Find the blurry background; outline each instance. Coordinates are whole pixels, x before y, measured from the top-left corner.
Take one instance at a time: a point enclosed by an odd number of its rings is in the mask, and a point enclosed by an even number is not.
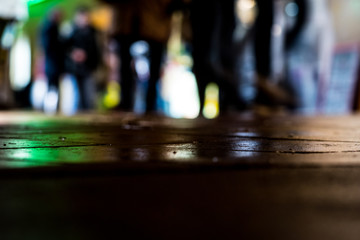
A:
[[[121,66],[121,60],[114,49],[119,48],[110,38],[114,13],[119,6],[117,1],[83,0],[18,0],[14,1],[0,0],[0,34],[1,38],[0,57],[0,109],[32,109],[53,114],[57,113],[71,115],[79,112],[79,87],[71,74],[63,74],[56,96],[49,94],[48,83],[44,69],[45,64],[43,47],[39,38],[41,29],[50,11],[54,9],[61,9],[63,16],[59,30],[61,36],[67,36],[72,30],[75,13],[78,6],[87,6],[90,10],[90,21],[97,31],[97,40],[99,47],[99,64],[93,75],[93,88],[86,93],[92,96],[93,105],[90,111],[102,111],[117,110],[122,100],[121,92],[122,84],[118,71]],[[284,33],[287,28],[291,28],[299,14],[299,8],[294,0],[274,0],[274,24],[272,28],[272,49],[271,81],[275,84],[290,86],[291,94],[296,97],[296,105],[288,111],[307,114],[346,114],[360,109],[359,80],[360,4],[359,0],[309,0],[307,19],[295,44],[289,51],[283,51]],[[200,110],[200,106],[197,82],[192,70],[193,62],[192,36],[188,21],[193,13],[185,7],[171,13],[171,31],[162,62],[162,70],[156,90],[158,94],[156,102],[156,109],[167,116],[179,118],[196,118],[201,110],[206,118],[215,118],[221,110],[219,100],[219,86],[210,79],[205,92],[204,109]],[[242,110],[250,110],[258,106],[257,97],[255,58],[253,51],[254,45],[252,30],[258,14],[256,0],[236,0],[234,4],[234,13],[236,17],[236,26],[232,36],[234,46],[240,46],[233,51],[234,71],[233,80],[236,91],[244,106]],[[133,112],[142,113],[146,112],[146,90],[148,86],[150,67],[148,42],[138,38],[130,47],[135,85]],[[202,1],[203,11],[207,11],[207,1]]]

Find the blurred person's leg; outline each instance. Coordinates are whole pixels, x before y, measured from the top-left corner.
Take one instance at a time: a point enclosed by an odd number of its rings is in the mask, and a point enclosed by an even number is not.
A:
[[[290,47],[291,49],[295,43],[298,39],[300,34],[304,27],[307,22],[309,15],[308,17],[309,11],[308,0],[294,0],[294,2],[297,6],[298,8],[298,12],[296,16],[295,23],[291,29],[286,33],[285,45],[286,51],[289,51]]]
[[[210,82],[214,82],[216,81],[215,76],[211,73],[213,72],[210,65],[207,61],[206,54],[204,54],[198,53],[198,50],[194,50],[193,57],[193,71],[196,78],[197,85],[200,104],[200,108],[199,110],[200,114],[202,114],[205,103],[205,93],[206,87]]]
[[[80,99],[79,109],[84,110],[90,110],[94,108],[94,97],[95,91],[94,87],[93,78],[90,76],[83,76],[79,77],[79,76],[76,78],[79,90],[79,101]]]
[[[289,107],[293,107],[294,103],[294,99],[289,92],[271,81],[272,65],[272,57],[271,53],[272,39],[272,31],[274,20],[274,0],[257,0],[258,10],[258,15],[255,24],[254,42],[255,46],[256,70],[257,75],[256,79],[257,93],[257,103],[273,106],[282,105]]]
[[[271,73],[271,36],[272,28],[273,24],[274,12],[273,0],[257,0],[258,11],[258,15],[255,24],[255,40],[254,38],[255,46],[256,70],[258,75],[259,75],[263,78],[269,78]]]
[[[146,98],[146,112],[152,112],[158,110],[156,109],[157,93],[157,84],[160,78],[161,68],[164,50],[164,44],[159,42],[153,41],[148,41],[149,45],[150,58],[150,76],[148,84],[148,88]]]
[[[234,40],[233,36],[236,26],[235,4],[233,0],[229,1],[219,1],[219,6],[220,15],[217,20],[218,27],[216,30],[216,34],[219,42],[218,63],[214,65],[218,69],[220,94],[220,113],[231,109],[232,108],[239,110],[242,110],[244,107],[244,103],[240,99],[238,92],[238,85],[237,80],[238,78],[235,74],[236,52],[234,46]]]
[[[132,68],[132,57],[130,53],[130,47],[133,42],[132,37],[124,36],[120,36],[117,40],[119,46],[118,53],[120,60],[120,69],[119,67],[120,72],[119,76],[120,76],[121,93],[121,97],[120,110],[131,111],[133,110],[135,91],[135,81]]]
[[[202,1],[198,0],[194,0],[192,3],[191,13],[192,37],[192,42],[193,50],[192,54],[193,58],[193,71],[196,78],[200,103],[200,115],[202,114],[205,102],[205,91],[206,87],[210,82],[214,82],[218,83],[213,67],[211,63],[217,46],[214,46],[214,41],[215,27],[217,23],[218,14],[219,14],[217,7],[216,1],[212,0],[206,1],[206,4]],[[206,11],[204,8],[206,6]]]
[[[50,90],[50,88],[58,90],[59,86],[60,77],[60,73],[58,73],[54,71],[48,71],[47,73],[46,71],[46,76],[48,79],[48,84]]]
[[[60,75],[58,72],[54,71],[46,71],[46,75],[48,79],[48,91],[46,94],[43,105],[44,109],[45,112],[49,114],[54,114],[58,111],[59,107],[59,87]]]
[[[196,61],[194,57],[194,70],[193,70],[195,77],[196,75],[196,80],[198,89],[198,93],[199,97],[200,107],[199,112],[201,116],[202,113],[204,108],[205,102],[205,92],[207,84],[212,81],[209,78],[208,74],[204,73],[204,70],[202,70],[207,68],[205,67],[203,67],[199,64],[195,64]]]
[[[285,51],[286,61],[284,61],[285,67],[285,78],[283,83],[283,87],[293,96],[294,100],[293,109],[296,110],[301,109],[301,106],[304,105],[304,102],[311,102],[311,97],[303,97],[304,92],[299,85],[298,79],[291,79],[294,75],[294,73],[291,73],[290,66],[292,51],[297,51],[296,48],[298,48],[302,38],[303,38],[305,26],[307,25],[309,18],[309,9],[308,0],[294,0],[294,2],[297,6],[298,10],[295,20],[291,28],[287,30],[285,37],[285,45],[284,43]],[[302,66],[300,75],[304,75],[303,74],[308,71],[303,69],[307,67]],[[301,84],[305,84],[305,82],[311,82],[312,76],[305,81],[301,81]],[[305,92],[309,93],[314,91],[314,89],[309,89]],[[295,74],[295,75],[299,76],[299,73]],[[298,57],[300,55],[296,54]]]
[[[84,77],[82,76],[76,75],[74,76],[78,87],[79,98],[78,107],[79,110],[87,110],[86,107],[86,102],[84,88],[85,85],[84,81]]]

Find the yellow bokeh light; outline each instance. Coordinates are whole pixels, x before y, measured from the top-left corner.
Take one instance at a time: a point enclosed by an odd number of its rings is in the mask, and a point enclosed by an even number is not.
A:
[[[115,81],[110,81],[112,82],[108,83],[107,90],[107,92],[105,96],[103,101],[104,105],[107,109],[110,109],[116,107],[120,102],[120,85]]]
[[[210,119],[216,118],[219,114],[219,90],[218,86],[214,83],[209,83],[205,91],[205,102],[203,112],[204,117]]]

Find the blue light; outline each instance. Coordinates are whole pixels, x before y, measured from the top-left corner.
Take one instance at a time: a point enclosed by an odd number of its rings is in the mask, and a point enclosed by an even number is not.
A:
[[[290,17],[296,17],[298,15],[299,11],[298,5],[294,2],[291,2],[287,4],[285,8],[285,13]]]

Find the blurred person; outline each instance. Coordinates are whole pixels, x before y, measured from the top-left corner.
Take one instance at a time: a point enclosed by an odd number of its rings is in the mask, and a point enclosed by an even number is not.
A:
[[[55,96],[54,106],[51,106],[52,110],[50,111],[52,112],[56,111],[57,107],[58,99],[59,83],[61,76],[64,72],[64,64],[65,58],[64,49],[64,42],[59,33],[59,26],[61,23],[63,16],[63,12],[59,9],[55,9],[51,11],[43,25],[41,31],[41,42],[44,53],[45,59],[45,74],[47,78],[48,84],[49,93],[49,97]]]
[[[204,2],[199,0],[193,0],[190,6],[192,33],[193,59],[194,63],[193,67],[193,71],[196,77],[200,102],[200,115],[202,114],[205,102],[205,89],[210,82],[214,82],[218,84],[220,92],[220,108],[224,111],[228,110],[231,106],[237,109],[243,109],[244,105],[240,100],[235,81],[236,79],[234,75],[235,59],[233,36],[236,27],[235,4],[234,0],[228,1],[212,0]]]
[[[296,90],[295,93],[298,100],[298,111],[305,113],[316,113],[322,106],[325,99],[325,93],[331,76],[331,72],[334,49],[335,39],[334,31],[332,23],[332,19],[329,7],[329,1],[325,0],[319,0],[315,1],[307,0],[303,0],[307,7],[306,15],[303,17],[305,22],[299,38],[294,43],[288,54],[289,64],[289,76],[291,83]]]
[[[107,2],[113,4],[112,25],[110,31],[110,40],[109,42],[111,46],[109,46],[118,57],[118,61],[115,61],[121,65],[112,69],[119,69],[118,77],[121,84],[121,98],[120,109],[127,111],[133,111],[135,84],[135,80],[133,76],[132,63],[132,58],[130,52],[130,47],[138,39],[138,22],[137,1],[121,1],[117,2],[108,0]]]
[[[146,96],[146,112],[150,113],[156,111],[157,90],[156,87],[160,77],[163,57],[167,41],[170,35],[171,25],[171,15],[176,5],[173,0],[159,0],[149,1],[147,0],[119,1],[103,0],[114,5],[113,20],[113,24],[110,35],[117,42],[117,50],[121,66],[120,68],[121,98],[120,109],[127,111],[133,111],[134,105],[135,82],[132,64],[132,58],[130,52],[130,47],[135,41],[142,40],[147,41],[149,48],[149,54],[150,74],[148,82],[148,86]]]
[[[94,92],[93,89],[94,85],[93,78],[93,74],[99,64],[100,55],[97,40],[97,32],[90,22],[90,9],[84,6],[81,6],[77,8],[74,19],[74,25],[72,31],[66,40],[67,55],[66,66],[66,70],[75,77],[79,89],[80,99],[80,109],[87,110],[93,108],[93,96]]]
[[[257,6],[258,12],[254,28],[254,40],[255,66],[257,75],[255,83],[258,91],[257,102],[261,104],[271,105],[269,106],[283,105],[291,109],[296,106],[296,100],[292,94],[291,90],[287,85],[286,79],[271,79],[272,75],[272,62],[274,59],[272,45],[274,29],[274,24],[275,14],[283,14],[281,13],[276,13],[274,4],[278,0],[257,0]],[[280,45],[284,48],[280,51],[288,51],[292,48],[295,41],[298,37],[304,25],[307,8],[306,0],[294,0],[294,2],[298,8],[298,12],[295,23],[290,30],[286,31],[284,38],[280,40],[285,42]],[[285,26],[276,26],[280,28]]]
[[[154,1],[142,0],[140,4],[139,31],[140,37],[149,44],[150,75],[146,97],[146,113],[156,112],[157,108],[156,104],[157,96],[157,84],[160,78],[163,58],[171,30],[171,15],[174,10],[172,4],[174,0],[158,0]]]

